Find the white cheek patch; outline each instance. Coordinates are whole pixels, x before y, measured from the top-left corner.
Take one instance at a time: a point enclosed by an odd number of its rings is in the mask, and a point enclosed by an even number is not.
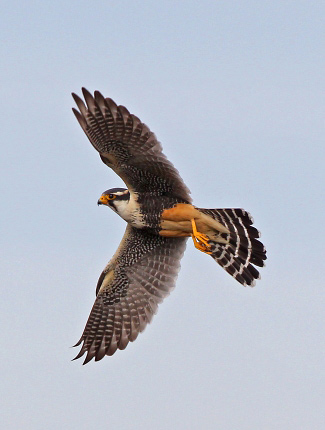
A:
[[[137,201],[137,195],[130,193],[130,200],[119,200],[115,199],[114,202],[115,209],[119,216],[129,223],[138,228],[141,228],[145,226],[145,221],[144,223],[143,217],[140,210],[140,206]],[[125,194],[122,191],[120,195]]]

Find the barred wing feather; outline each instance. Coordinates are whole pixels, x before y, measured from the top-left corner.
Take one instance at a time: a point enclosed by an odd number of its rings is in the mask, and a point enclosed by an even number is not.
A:
[[[123,106],[117,106],[111,98],[104,98],[100,92],[95,91],[94,96],[83,87],[83,93],[86,104],[76,94],[72,94],[79,110],[72,108],[75,115],[85,133],[94,147],[98,151],[103,162],[115,171],[125,182],[129,190],[137,192],[146,192],[150,187],[150,191],[159,195],[169,195],[177,196],[187,202],[191,201],[189,189],[185,185],[178,172],[173,165],[162,152],[162,148],[155,135],[139,118],[132,114]]]
[[[134,341],[140,332],[142,332],[157,311],[158,306],[174,287],[180,266],[180,262],[186,246],[186,238],[166,238],[152,235],[143,230],[136,229],[128,225],[118,251],[106,267],[99,279],[97,290],[97,296],[82,336],[76,346],[82,344],[81,350],[75,359],[79,358],[87,352],[84,365],[93,358],[97,361],[101,359],[106,355],[113,355],[117,349],[124,349],[130,341]]]

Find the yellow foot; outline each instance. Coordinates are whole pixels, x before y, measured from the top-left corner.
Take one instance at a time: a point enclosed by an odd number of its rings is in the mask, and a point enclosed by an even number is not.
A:
[[[211,247],[208,242],[209,240],[208,236],[202,233],[198,232],[196,227],[195,220],[191,219],[193,233],[191,235],[195,247],[199,250],[203,252],[208,254],[212,254],[211,249]]]

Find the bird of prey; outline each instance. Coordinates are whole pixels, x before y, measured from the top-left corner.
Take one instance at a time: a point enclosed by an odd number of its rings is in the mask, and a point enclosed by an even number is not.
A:
[[[83,88],[84,102],[77,94],[72,94],[79,110],[72,110],[91,143],[98,152],[102,161],[120,176],[128,188],[112,188],[102,193],[97,203],[109,207],[127,222],[126,231],[116,252],[103,271],[98,280],[95,301],[81,338],[75,346],[82,345],[76,359],[86,354],[84,365],[92,359],[101,360],[105,355],[112,356],[118,349],[122,350],[141,333],[157,311],[158,306],[174,287],[188,236],[193,238],[194,247],[209,255],[242,285],[253,286],[260,273],[254,266],[262,267],[267,254],[262,243],[258,240],[259,234],[249,213],[242,209],[201,209],[192,204],[189,191],[174,166],[163,153],[161,145],[149,128],[123,106],[118,106],[111,98],[105,98],[97,90],[93,95]]]

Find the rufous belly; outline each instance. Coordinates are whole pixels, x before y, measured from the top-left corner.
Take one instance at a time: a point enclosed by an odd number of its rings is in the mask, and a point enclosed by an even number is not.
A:
[[[187,237],[192,235],[192,224],[191,220],[194,219],[199,232],[212,236],[213,236],[217,233],[229,233],[229,230],[220,223],[212,218],[201,212],[191,204],[180,203],[171,208],[163,211],[161,217],[161,230],[159,234],[166,237]]]

